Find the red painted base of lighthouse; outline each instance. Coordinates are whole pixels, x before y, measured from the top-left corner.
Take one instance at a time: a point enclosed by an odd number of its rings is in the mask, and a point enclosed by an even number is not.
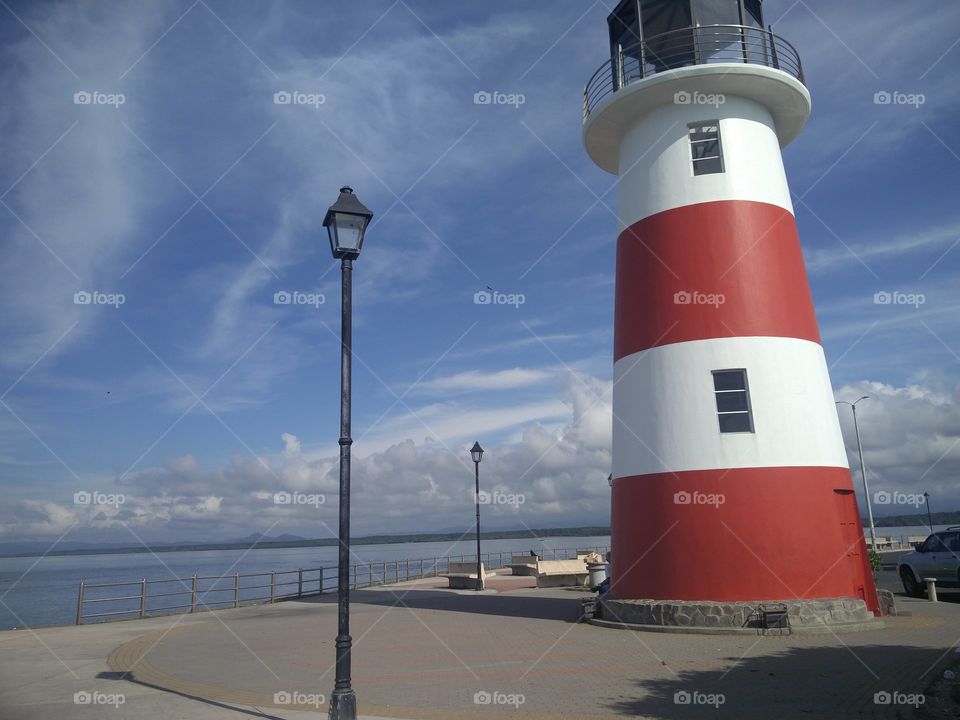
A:
[[[614,482],[612,504],[612,596],[617,597],[680,600],[741,601],[851,597],[863,599],[870,610],[879,615],[879,606],[849,472],[846,468],[777,467],[693,471],[618,478]]]

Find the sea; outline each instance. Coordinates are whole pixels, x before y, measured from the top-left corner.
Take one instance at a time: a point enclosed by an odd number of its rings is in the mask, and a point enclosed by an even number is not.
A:
[[[150,586],[156,593],[181,591],[189,585],[191,576],[226,576],[327,567],[325,589],[333,589],[338,547],[322,547],[276,548],[135,553],[0,558],[0,630],[75,623],[80,582],[93,584],[186,578],[186,584],[174,583]],[[373,563],[374,578],[383,573],[378,564],[388,562],[387,577],[392,575],[391,562],[411,560],[411,573],[422,558],[429,569],[437,558],[457,559],[475,557],[475,539],[456,542],[452,541],[351,545],[352,563]],[[546,558],[581,549],[606,548],[611,538],[599,537],[546,537],[539,539],[483,539],[481,552],[495,555],[513,553],[528,554],[531,550]],[[139,595],[140,589],[139,584],[105,589],[87,588],[85,599]],[[233,577],[228,577],[218,585],[209,581],[199,589],[215,587],[228,588],[221,593],[211,592],[203,596],[210,606],[232,597]],[[241,599],[269,594],[268,575],[240,580],[244,588],[259,585],[258,589],[242,590]],[[85,603],[85,613],[137,607],[136,599],[123,603]],[[150,603],[189,603],[189,595],[169,595],[166,599],[152,598]],[[287,583],[295,582],[296,574],[282,576]],[[305,582],[306,591],[316,587],[316,582]],[[296,585],[288,585],[280,589],[291,593]],[[306,578],[318,578],[316,572]],[[361,572],[360,581],[367,577]]]
[[[328,568],[324,587],[332,590],[338,548],[328,547],[274,548],[109,554],[0,558],[0,630],[75,623],[79,583],[94,584],[187,578],[187,584],[193,575],[213,577],[289,571],[323,567]],[[390,563],[408,561],[418,569],[420,559],[429,568],[436,558],[456,559],[475,557],[475,541],[466,539],[458,542],[420,542],[351,546],[353,563],[374,563],[374,577],[383,572],[376,565],[388,562],[387,577],[391,577]],[[578,549],[607,548],[611,542],[609,536],[547,537],[540,539],[508,539],[482,540],[482,553],[524,554],[534,551],[543,557],[560,556]],[[910,537],[925,537],[931,531],[927,526],[895,527],[876,526],[876,536],[906,543]],[[230,577],[219,583],[209,581],[200,588],[222,588],[204,595],[205,602],[216,608],[216,600],[230,600],[234,579]],[[268,594],[269,575],[242,580],[244,599]],[[139,584],[116,588],[88,589],[85,598],[128,596],[140,594]],[[84,612],[136,607],[136,599],[124,603],[89,603]],[[159,603],[189,602],[189,596],[171,594],[169,601],[151,597],[148,612]],[[151,590],[172,592],[185,589],[185,583],[172,584],[151,586]],[[291,574],[282,577],[289,584],[298,576]],[[291,592],[295,586],[287,585],[278,592]],[[946,529],[941,525],[934,525],[935,530]],[[305,590],[316,586],[306,582]],[[317,578],[316,572],[304,577]]]

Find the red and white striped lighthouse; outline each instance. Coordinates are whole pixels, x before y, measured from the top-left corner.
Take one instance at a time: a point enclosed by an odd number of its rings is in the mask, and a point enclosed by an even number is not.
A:
[[[780,152],[801,130],[811,110],[797,51],[763,26],[761,0],[623,0],[609,18],[612,57],[586,85],[583,142],[593,161],[618,177],[619,215],[616,274],[611,594],[620,599],[734,601],[859,598],[876,613],[878,604]]]

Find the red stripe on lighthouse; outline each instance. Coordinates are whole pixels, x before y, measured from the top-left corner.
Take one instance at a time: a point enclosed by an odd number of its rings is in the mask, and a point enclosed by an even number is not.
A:
[[[873,612],[879,608],[849,471],[845,468],[818,467],[724,469],[643,475],[615,479],[612,491],[612,594],[616,597],[673,600],[753,601],[774,599],[860,597]]]
[[[694,204],[661,212],[634,223],[618,237],[614,360],[657,345],[720,337],[755,336],[790,337],[821,342],[794,217],[783,207],[751,201],[732,200]]]

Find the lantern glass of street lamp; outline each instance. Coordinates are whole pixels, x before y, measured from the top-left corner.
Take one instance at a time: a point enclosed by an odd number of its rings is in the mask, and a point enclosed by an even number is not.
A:
[[[475,442],[474,446],[472,447],[470,451],[473,462],[478,463],[481,461],[484,451],[479,444],[479,442]]]
[[[359,256],[366,228],[374,214],[358,200],[350,187],[345,186],[340,189],[340,194],[336,202],[328,209],[322,225],[327,228],[333,256],[338,259],[346,258],[354,259]]]

